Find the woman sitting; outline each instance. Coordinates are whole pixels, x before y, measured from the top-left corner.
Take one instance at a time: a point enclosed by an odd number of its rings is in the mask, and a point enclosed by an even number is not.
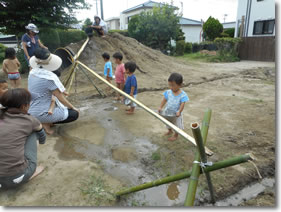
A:
[[[31,93],[33,97],[29,111],[30,114],[38,119],[42,124],[47,134],[52,134],[53,130],[50,128],[52,124],[58,124],[71,122],[77,120],[79,116],[79,111],[64,97],[65,89],[57,75],[52,72],[56,70],[61,66],[62,62],[61,58],[51,53],[46,49],[39,48],[35,50],[35,54],[30,60],[30,64],[32,68],[28,78],[28,89]],[[55,96],[56,104],[54,109],[52,113],[48,113],[51,105],[52,100],[52,96]]]
[[[1,140],[0,145],[0,188],[13,188],[25,183],[30,179],[42,172],[44,168],[41,166],[37,166],[37,135],[39,138],[39,143],[44,145],[46,137],[44,130],[38,120],[27,113],[31,99],[31,94],[25,89],[17,88],[6,91],[1,97],[0,101],[3,107],[0,111],[0,136]]]

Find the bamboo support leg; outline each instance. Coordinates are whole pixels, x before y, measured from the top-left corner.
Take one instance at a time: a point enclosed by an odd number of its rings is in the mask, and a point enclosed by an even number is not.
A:
[[[204,144],[201,132],[199,125],[200,124],[195,123],[193,124],[191,124],[192,131],[196,142],[197,144],[198,150],[200,154],[201,162],[206,163],[207,163],[207,157],[205,153]],[[211,199],[211,203],[215,204],[214,190],[213,185],[211,179],[210,173],[206,172],[203,174],[205,174],[207,181],[208,186],[209,188]]]
[[[199,164],[195,163],[193,163],[192,167],[192,171],[191,176],[189,180],[188,188],[185,201],[184,206],[193,206],[194,204],[196,193],[198,182],[200,174],[200,170],[201,168]],[[209,109],[208,108],[204,114],[204,116],[202,124],[202,129],[201,131],[203,139],[204,145],[206,144],[208,132],[211,116],[212,111]],[[195,156],[194,161],[199,161],[200,159],[200,154],[198,150],[197,149]]]
[[[125,189],[116,193],[116,196],[120,196],[147,189],[172,182],[177,181],[188,178],[191,176],[191,171],[186,171],[173,176],[171,176],[160,179],[133,187]],[[215,163],[211,166],[204,168],[204,172],[210,172],[214,171],[228,167],[247,162],[250,160],[254,160],[253,159],[250,154],[244,154],[246,155],[242,155],[238,156]],[[202,172],[199,173],[202,174]]]

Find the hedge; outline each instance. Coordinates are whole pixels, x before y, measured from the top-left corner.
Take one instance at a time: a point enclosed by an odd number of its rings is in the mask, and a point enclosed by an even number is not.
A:
[[[0,62],[2,65],[4,58],[5,60],[5,51],[7,47],[0,43]]]
[[[58,31],[59,30],[53,29],[41,29],[39,36],[40,39],[44,45],[48,47],[48,49],[52,52],[59,47],[60,47],[61,43],[60,38]]]
[[[214,41],[218,48],[218,52],[219,56],[224,57],[234,57],[238,58],[238,52],[239,44],[243,41],[239,38],[216,38],[215,41]]]
[[[191,53],[192,51],[192,43],[188,42],[186,42],[185,45],[185,53]]]
[[[125,36],[129,37],[129,35],[128,30],[110,30],[107,32],[112,33],[119,33]]]
[[[29,70],[29,68],[26,61],[24,57],[24,53],[23,49],[20,48],[20,50],[19,48],[16,54],[17,59],[18,59],[21,64],[19,72],[22,74],[27,73]]]
[[[180,56],[184,55],[185,51],[185,41],[183,40],[178,40],[180,41],[176,41],[176,55]]]
[[[74,43],[78,42],[87,38],[87,36],[85,32],[81,30],[74,29],[70,29],[68,30],[58,30],[59,38],[60,36],[61,47],[64,47],[70,44],[70,43]]]

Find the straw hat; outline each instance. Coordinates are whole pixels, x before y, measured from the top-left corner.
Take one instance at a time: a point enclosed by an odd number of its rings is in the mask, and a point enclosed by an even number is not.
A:
[[[45,69],[49,71],[55,71],[60,68],[60,67],[62,63],[62,59],[58,56],[50,53],[50,51],[46,49],[40,48],[39,48],[35,50],[34,56],[31,57],[29,62],[31,67],[34,68],[41,68]]]

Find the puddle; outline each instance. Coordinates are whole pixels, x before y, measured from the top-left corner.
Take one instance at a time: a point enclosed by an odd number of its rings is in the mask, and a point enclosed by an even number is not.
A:
[[[180,193],[178,188],[178,184],[176,183],[171,183],[168,188],[167,191],[167,195],[170,200],[174,200],[177,199]]]

